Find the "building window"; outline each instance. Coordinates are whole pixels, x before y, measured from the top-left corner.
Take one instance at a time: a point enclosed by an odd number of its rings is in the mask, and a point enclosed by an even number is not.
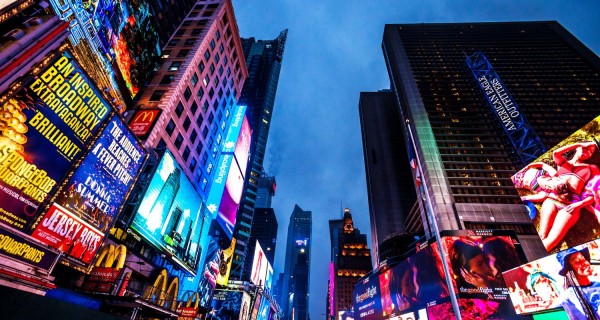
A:
[[[207,126],[204,126],[202,133],[203,138],[206,139],[207,136],[209,132],[209,130]]]
[[[196,143],[197,137],[198,136],[197,133],[196,129],[192,129],[192,133],[190,135],[190,140],[192,143],[192,145]]]
[[[203,115],[201,114],[199,114],[196,122],[199,128],[200,127],[201,127],[203,120],[204,122]]]
[[[189,53],[190,50],[186,49],[181,49],[183,50],[180,50],[177,56],[177,58],[182,58],[186,57]]]
[[[218,41],[221,37],[219,30],[218,32],[217,30],[215,36]]]
[[[208,73],[204,78],[203,81],[204,86],[208,86],[208,84],[210,80]]]
[[[175,112],[177,116],[177,117],[181,117],[182,114],[184,110],[184,107],[182,103],[180,102],[179,102],[175,110]]]
[[[181,134],[178,134],[178,135],[174,143],[176,148],[179,149],[180,149],[183,142],[183,138]]]
[[[203,28],[194,28],[192,31],[191,35],[200,35],[203,30]]]
[[[209,50],[207,49],[205,52],[204,56],[207,61],[210,59],[211,55]]]
[[[189,101],[190,97],[191,99],[192,93],[189,87],[188,86],[184,92],[184,97],[186,101]]]
[[[169,136],[171,136],[174,131],[174,130],[176,126],[173,120],[171,119],[168,124],[166,128],[166,131]]]
[[[161,85],[167,85],[171,83],[172,83],[173,79],[174,79],[174,75],[164,75],[160,82]]]
[[[180,66],[181,66],[181,62],[177,61],[173,61],[175,62],[172,62],[169,68],[169,71],[175,71],[179,70]]]
[[[183,127],[186,132],[187,132],[191,123],[190,119],[186,115],[186,117],[183,123]]]
[[[197,96],[199,100],[200,99],[203,97],[204,93],[204,91],[202,87],[200,87],[197,92]]]
[[[219,48],[219,52],[222,53],[223,53],[224,49],[224,48],[223,44],[220,44]]]
[[[213,49],[215,48],[216,44],[214,40],[215,39],[211,40],[210,44],[210,48]]]
[[[184,151],[182,155],[182,156],[185,162],[186,161],[189,159],[190,151],[189,147],[186,146]]]
[[[212,99],[215,93],[214,89],[212,87],[209,91],[209,98]]]
[[[191,80],[190,78],[193,87],[195,87],[198,82],[199,79],[196,73],[194,73],[191,78]]]
[[[149,99],[149,101],[159,101],[161,99],[165,92],[165,90],[155,90]]]
[[[190,26],[191,24],[191,20],[187,20],[183,22],[182,25],[183,26]]]
[[[201,159],[203,160],[201,160],[201,164],[203,167],[206,163],[208,159],[208,156],[206,152],[204,152]]]
[[[205,65],[203,61],[201,61],[198,66],[198,68],[201,74],[204,71],[205,67]]]
[[[192,157],[191,161],[190,162],[189,167],[190,171],[194,171],[196,164],[196,159]]]
[[[220,66],[218,70],[220,76],[221,75],[222,75],[224,70],[223,67],[224,66]]]
[[[175,39],[171,40],[168,44],[168,46],[176,46],[178,44],[179,40],[178,39]]]
[[[192,38],[191,39],[187,39],[184,44],[186,46],[190,46],[194,45],[194,44],[196,40],[197,39]]]
[[[209,125],[211,125],[214,119],[214,114],[211,112],[209,115],[208,119],[209,123]]]
[[[215,58],[214,58],[216,63],[218,63],[220,61],[220,57],[219,53],[217,53],[215,54]]]
[[[208,101],[205,101],[203,105],[203,113],[206,113],[209,107],[209,105]]]
[[[191,106],[190,109],[192,115],[195,115],[197,111],[198,107],[197,103],[195,102],[197,101],[193,101]]]

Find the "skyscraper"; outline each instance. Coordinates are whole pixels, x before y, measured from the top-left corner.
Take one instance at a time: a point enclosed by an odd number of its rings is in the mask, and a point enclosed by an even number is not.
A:
[[[387,247],[384,242],[406,232],[418,232],[422,230],[422,223],[415,226],[410,224],[409,213],[414,205],[418,204],[410,170],[410,165],[405,142],[402,133],[400,116],[393,93],[389,90],[373,93],[361,93],[359,104],[361,127],[363,142],[363,150],[369,201],[369,209],[371,225],[371,235],[375,265],[393,255],[392,251],[383,249],[384,253],[380,254],[380,247]]]
[[[600,88],[598,80],[600,59],[556,22],[541,22],[433,24],[403,25],[386,25],[383,40],[383,49],[390,78],[393,95],[401,119],[402,135],[412,169],[412,173],[425,232],[429,237],[434,234],[434,221],[441,230],[480,229],[507,229],[516,230],[529,259],[537,258],[546,253],[510,178],[519,169],[525,166],[528,159],[553,146],[597,116],[598,98],[594,95]],[[473,58],[485,56],[505,85],[503,97],[512,98],[515,103],[510,116],[522,116],[524,120],[517,122],[513,127],[486,96],[479,86],[473,66]],[[516,142],[513,131],[520,131],[523,138],[520,144]],[[368,102],[362,98],[361,104]]]
[[[330,271],[334,276],[330,275],[329,292],[327,299],[328,303],[328,312],[327,319],[337,319],[339,311],[352,310],[353,301],[352,292],[354,286],[358,281],[362,277],[372,270],[371,259],[371,255],[367,243],[366,235],[360,233],[360,230],[354,228],[352,215],[349,209],[345,209],[343,219],[329,221],[331,245],[332,249],[331,256],[332,268]]]
[[[272,197],[275,195],[276,187],[276,182],[275,177],[269,176],[265,173],[261,173],[259,180],[256,195],[255,208],[271,208]]]
[[[256,208],[254,212],[254,218],[252,224],[252,231],[250,239],[249,248],[250,252],[254,252],[254,247],[257,240],[261,245],[270,264],[273,266],[275,254],[278,224],[274,210],[271,208]],[[251,264],[247,264],[247,272],[249,273],[251,269]]]
[[[309,303],[308,298],[308,293],[310,273],[310,257],[312,242],[312,212],[303,210],[296,204],[290,217],[286,245],[284,272],[284,277],[281,286],[281,294],[279,303],[283,311],[283,319],[292,319],[292,311],[296,320],[307,320]]]
[[[253,251],[248,251],[249,239],[251,232],[252,219],[255,205],[259,178],[263,170],[263,163],[274,105],[277,88],[288,30],[283,30],[275,40],[255,40],[254,38],[242,39],[242,43],[249,75],[242,92],[241,103],[248,107],[249,120],[253,129],[249,163],[241,202],[239,208],[238,217],[234,235],[237,240],[232,269],[232,279],[241,279],[246,265],[252,262],[248,256]]]

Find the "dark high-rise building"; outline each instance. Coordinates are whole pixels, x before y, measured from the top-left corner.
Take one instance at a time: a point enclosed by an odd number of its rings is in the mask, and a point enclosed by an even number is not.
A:
[[[250,124],[253,129],[249,163],[246,174],[244,189],[239,207],[238,217],[233,236],[237,239],[231,274],[232,279],[241,279],[245,268],[245,264],[251,263],[251,257],[247,258],[252,252],[248,248],[254,210],[257,197],[258,182],[263,169],[263,163],[274,105],[281,66],[287,34],[287,28],[274,40],[255,40],[254,38],[242,39],[242,45],[246,59],[246,63],[249,74],[244,86],[240,100],[240,104],[247,106]]]
[[[276,188],[276,184],[275,177],[270,176],[266,175],[268,174],[262,173],[259,179],[258,186],[256,193],[255,208],[271,208],[272,197],[275,195]]]
[[[274,262],[278,224],[274,210],[271,208],[256,208],[254,212],[254,216],[252,224],[252,231],[250,239],[249,248],[250,252],[254,252],[254,247],[257,240],[260,244],[270,264],[273,266]],[[250,262],[247,266],[247,275],[251,270],[251,265]]]
[[[327,319],[336,319],[339,311],[351,310],[353,305],[353,299],[352,294],[354,285],[358,282],[359,279],[372,270],[370,251],[367,244],[367,239],[365,234],[361,234],[359,230],[354,228],[352,216],[349,209],[345,209],[343,219],[329,221],[331,245],[332,248],[331,257],[332,266],[330,272],[329,287],[329,291],[327,299],[328,311]]]
[[[292,312],[294,315],[294,320],[308,320],[308,294],[310,271],[310,258],[312,235],[312,212],[303,210],[296,204],[290,218],[286,247],[284,271],[284,277],[281,286],[281,293],[279,299],[279,303],[283,312],[283,319],[292,319]],[[288,275],[294,275],[290,278]]]
[[[408,172],[412,171],[425,233],[429,236],[434,235],[433,222],[442,230],[475,229],[516,229],[528,259],[533,259],[547,254],[511,181],[510,177],[532,158],[555,145],[597,116],[600,59],[559,24],[553,21],[542,22],[431,24],[405,25],[387,25],[384,32],[383,49],[390,78],[394,102],[398,110],[402,132],[393,133],[408,151],[409,163],[414,164],[412,170],[404,165],[407,161],[402,156],[396,161]],[[505,86],[502,90],[515,102],[510,117],[521,116],[526,120],[508,124],[505,114],[497,114],[492,101],[488,101],[475,76],[475,59],[486,58]],[[361,110],[374,110],[385,105],[376,101],[389,100],[389,93],[379,93],[378,99],[367,99],[368,95],[361,96]],[[514,131],[526,131],[528,136],[521,144],[515,143]],[[376,122],[362,121],[363,132],[371,131]],[[365,139],[365,157],[369,159],[373,142]]]
[[[405,232],[422,232],[422,223],[411,223],[409,212],[416,203],[416,195],[411,173],[409,159],[402,131],[401,119],[394,95],[390,90],[371,93],[361,93],[360,97],[359,106],[363,144],[363,148],[369,204],[374,261],[374,265],[394,255],[393,250],[380,250],[385,241]]]

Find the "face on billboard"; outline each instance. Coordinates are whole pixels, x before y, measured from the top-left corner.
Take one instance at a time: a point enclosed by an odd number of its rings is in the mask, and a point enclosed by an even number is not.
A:
[[[508,291],[501,272],[509,270],[523,263],[526,259],[514,232],[493,230],[474,230],[472,231],[458,231],[442,232],[442,244],[445,249],[447,262],[449,266],[449,271],[453,279],[455,289],[460,298],[468,298],[468,300],[479,299],[488,304],[488,310],[494,309],[495,315],[501,317],[514,317],[514,311],[508,300]]]
[[[65,248],[65,242],[69,243],[74,246],[79,242],[84,242],[87,235],[102,235],[106,234],[128,193],[143,162],[146,152],[123,123],[118,116],[113,116],[102,133],[89,152],[58,195],[53,205],[54,209],[49,211],[40,222],[31,236],[55,248]],[[94,240],[77,256],[72,251],[67,254],[86,263],[90,262],[97,248]],[[78,234],[77,227],[73,227],[71,233],[67,227],[68,223],[60,223],[66,221],[80,221],[85,223],[70,224],[70,226],[79,226],[83,230],[90,230],[86,233],[82,231]]]
[[[68,172],[73,162],[81,155],[86,143],[94,136],[111,109],[68,52],[64,52],[36,77],[26,82],[22,89],[12,98],[0,106],[0,222],[10,227],[21,230],[41,211],[40,204],[51,196],[57,185]]]
[[[509,289],[511,299],[517,314],[524,314],[563,307],[571,319],[586,319],[585,309],[589,309],[596,317],[600,316],[600,267],[594,262],[600,260],[600,240],[595,240],[583,245],[577,246],[539,260],[533,261],[503,273],[503,275]],[[578,299],[576,294],[585,298],[585,302]]]
[[[434,243],[422,248],[412,256],[406,260],[379,274],[379,284],[381,292],[382,313],[384,317],[398,317],[410,311],[416,311],[418,308],[425,307],[428,303],[449,297],[449,292],[444,279],[440,256],[436,243]]]
[[[600,236],[600,172],[598,168],[600,164],[600,153],[598,141],[600,137],[600,116],[563,141],[514,175],[512,179],[522,200],[527,204],[532,220],[545,247],[548,252],[555,252],[596,239]]]
[[[201,211],[201,198],[186,177],[181,168],[170,153],[166,151],[146,191],[132,223],[132,228],[154,245],[169,252],[174,257],[176,262],[188,268],[192,272],[198,268],[200,228],[202,216]]]
[[[93,23],[97,30],[98,36],[102,44],[102,50],[116,62],[119,71],[132,98],[138,93],[140,87],[147,82],[153,70],[157,65],[161,50],[160,50],[157,31],[149,5],[143,1],[133,1],[95,0],[81,5],[91,13]]]
[[[263,250],[258,241],[256,243],[254,256],[253,261],[251,277],[251,282],[257,285],[265,285],[266,275],[268,267],[269,269],[268,263],[269,264],[265,254]]]

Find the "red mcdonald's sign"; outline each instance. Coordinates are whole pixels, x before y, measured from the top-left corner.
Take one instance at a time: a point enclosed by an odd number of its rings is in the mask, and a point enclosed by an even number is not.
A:
[[[138,138],[142,139],[146,138],[156,122],[162,110],[160,109],[140,109],[136,110],[129,123],[129,126],[133,132]]]

